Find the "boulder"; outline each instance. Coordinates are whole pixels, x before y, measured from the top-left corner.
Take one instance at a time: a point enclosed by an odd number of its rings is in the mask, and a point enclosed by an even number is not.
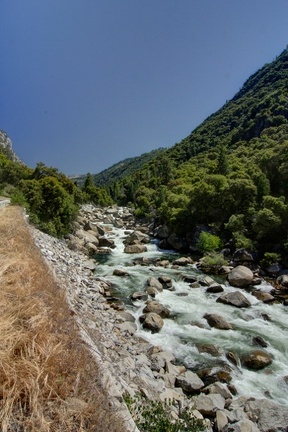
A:
[[[216,417],[215,421],[216,429],[218,432],[222,432],[224,428],[228,423],[228,419],[224,411],[220,410],[216,411]]]
[[[252,421],[257,421],[257,425],[261,432],[274,432],[287,431],[288,419],[288,411],[287,407],[267,399],[258,399],[254,400],[248,400],[245,405],[245,410]]]
[[[165,225],[163,225],[158,227],[157,227],[154,234],[155,236],[155,237],[163,239],[166,238],[168,238],[171,233],[169,227]]]
[[[145,328],[152,331],[152,333],[155,333],[160,331],[164,324],[164,323],[163,319],[157,314],[152,312],[145,315],[144,316],[143,324],[143,328]]]
[[[158,282],[160,281],[154,277],[149,277],[147,280],[147,286],[151,287],[156,288],[157,291],[161,292],[163,291],[163,287],[161,283],[162,282]]]
[[[160,276],[158,279],[161,284],[162,284],[164,290],[165,289],[171,290],[173,287],[173,283],[171,278],[167,276]]]
[[[242,248],[236,250],[233,256],[233,261],[236,262],[254,262],[254,258],[252,252],[244,248]]]
[[[218,410],[223,410],[225,405],[225,400],[221,395],[217,394],[211,394],[207,395],[201,394],[196,400],[195,408],[199,411],[202,415],[210,417],[215,417]]]
[[[143,308],[143,313],[148,313],[153,312],[157,314],[163,318],[165,318],[169,317],[170,313],[168,309],[157,301],[153,300],[148,300],[146,305],[144,309]]]
[[[256,297],[258,300],[263,302],[264,303],[270,303],[274,301],[276,301],[275,300],[274,296],[267,292],[257,291],[253,291],[252,295]]]
[[[272,359],[270,355],[265,352],[261,350],[256,350],[242,356],[241,357],[241,362],[243,366],[245,366],[250,369],[255,370],[259,370],[264,368],[272,363]]]
[[[250,421],[252,420],[244,419],[246,420],[242,420],[236,423],[230,424],[223,429],[222,430],[226,432],[261,432],[254,422]]]
[[[127,246],[129,245],[133,245],[141,243],[149,243],[150,239],[149,235],[143,233],[139,231],[135,231],[127,237],[124,241],[123,243]]]
[[[209,286],[206,290],[207,293],[219,293],[224,291],[224,288],[219,284],[216,284]]]
[[[172,233],[168,238],[167,240],[169,245],[174,249],[178,251],[183,251],[188,250],[188,244],[187,240],[181,237],[174,233]]]
[[[114,269],[113,274],[113,275],[123,277],[128,275],[128,272],[126,270],[118,268],[119,269]]]
[[[240,287],[245,287],[251,284],[251,283],[253,279],[253,273],[249,268],[245,266],[240,265],[236,267],[229,273],[228,278],[229,283],[233,286]]]
[[[99,247],[102,247],[115,248],[116,246],[113,240],[110,239],[106,237],[100,237],[99,240]]]
[[[193,262],[193,260],[189,257],[183,257],[179,258],[175,260],[174,260],[173,264],[179,266],[185,266],[189,264],[192,264]]]
[[[203,381],[199,378],[197,374],[189,370],[186,371],[186,372],[176,377],[176,383],[175,381],[176,386],[180,387],[186,392],[191,394],[195,393],[203,387],[204,387],[204,385]]]
[[[233,329],[233,326],[225,320],[222,316],[215,314],[205,314],[204,317],[207,321],[210,326],[219,329],[224,330],[228,330]]]
[[[133,254],[142,253],[147,251],[147,247],[145,245],[139,244],[135,244],[133,245],[129,245],[125,247],[124,252],[125,253],[129,254]]]
[[[130,297],[132,301],[144,301],[148,299],[148,297],[147,293],[141,292],[135,292],[131,294]]]
[[[217,298],[216,302],[234,306],[239,308],[243,308],[250,307],[251,305],[250,301],[239,291],[235,291],[223,295]]]
[[[287,274],[283,274],[283,275],[278,276],[276,280],[277,284],[281,285],[283,287],[288,288],[288,276]]]

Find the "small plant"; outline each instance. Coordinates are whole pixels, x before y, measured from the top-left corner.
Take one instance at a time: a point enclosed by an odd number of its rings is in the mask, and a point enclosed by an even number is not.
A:
[[[149,400],[138,394],[134,399],[127,392],[124,396],[125,402],[140,432],[197,432],[204,431],[205,427],[203,421],[194,417],[192,412],[188,409],[183,410],[179,415],[177,420],[171,418],[171,408],[173,404],[171,400],[169,403],[162,403],[161,401]]]
[[[219,249],[221,245],[221,239],[217,236],[207,232],[203,231],[202,231],[199,236],[197,243],[197,248],[201,253],[210,252]]]
[[[264,269],[269,267],[274,264],[280,261],[281,258],[280,254],[276,253],[265,252],[264,256],[260,263],[261,267],[265,268]]]
[[[199,267],[200,267],[202,271],[210,273],[218,273],[219,269],[223,266],[228,264],[228,262],[221,253],[211,252],[202,257],[199,263]]]

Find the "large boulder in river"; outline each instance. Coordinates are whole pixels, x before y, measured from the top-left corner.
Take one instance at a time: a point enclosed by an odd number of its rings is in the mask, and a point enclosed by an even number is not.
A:
[[[219,329],[224,330],[228,330],[233,329],[233,326],[225,320],[222,316],[215,314],[205,314],[204,317],[207,321],[210,326]]]
[[[124,252],[129,254],[133,254],[142,253],[147,251],[147,247],[145,245],[139,244],[135,244],[133,245],[129,245],[125,247]]]
[[[241,361],[242,365],[243,365],[250,369],[257,370],[262,369],[272,363],[272,359],[269,354],[264,351],[260,350],[256,350],[244,355],[241,357]]]
[[[252,271],[247,267],[245,266],[240,265],[236,267],[229,273],[228,278],[229,283],[233,286],[238,287],[245,287],[251,284],[252,281],[254,276]]]
[[[147,279],[147,285],[148,287],[152,287],[156,289],[157,291],[162,292],[163,290],[163,286],[161,282],[157,279],[154,277],[152,276]]]
[[[151,330],[154,333],[159,332],[163,326],[164,325],[164,321],[163,320],[158,314],[151,312],[152,313],[145,314],[143,318],[143,321],[141,320],[144,328]]]
[[[165,318],[169,317],[170,313],[167,307],[163,306],[162,304],[157,301],[153,300],[148,300],[146,305],[144,309],[143,308],[143,313],[148,313],[153,312],[159,315],[163,318]]]
[[[231,292],[223,295],[217,298],[216,302],[234,306],[240,308],[250,307],[251,305],[250,301],[239,291],[234,291],[236,292]]]
[[[150,239],[149,235],[146,234],[139,231],[135,231],[129,235],[123,242],[126,246],[131,245],[142,243],[149,243]]]
[[[254,258],[252,252],[244,248],[240,248],[242,249],[237,249],[234,254],[233,257],[234,262],[254,262]]]
[[[181,237],[174,233],[172,233],[168,238],[167,240],[169,245],[174,249],[178,251],[187,251],[188,249],[188,244],[187,240]]]

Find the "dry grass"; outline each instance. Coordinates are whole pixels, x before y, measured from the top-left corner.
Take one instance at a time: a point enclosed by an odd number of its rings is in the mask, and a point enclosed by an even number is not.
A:
[[[41,432],[59,431],[64,432],[71,431],[123,432],[125,428],[120,418],[110,409],[97,381],[97,368],[93,359],[79,335],[75,322],[67,304],[63,293],[49,272],[41,255],[34,243],[27,225],[22,215],[22,210],[17,207],[8,207],[0,211],[0,413],[1,431],[6,432],[34,431]]]

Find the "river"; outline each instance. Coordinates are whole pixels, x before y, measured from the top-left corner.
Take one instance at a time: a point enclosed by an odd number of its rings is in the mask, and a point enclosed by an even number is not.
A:
[[[288,388],[288,377],[287,356],[288,352],[287,321],[287,309],[281,304],[265,304],[245,290],[245,295],[253,305],[249,308],[241,309],[215,302],[219,294],[206,293],[206,287],[192,288],[180,276],[184,274],[195,275],[200,278],[202,274],[194,265],[176,269],[160,267],[154,265],[144,266],[132,263],[136,258],[161,259],[168,259],[172,262],[178,255],[157,248],[157,243],[153,242],[147,245],[147,252],[139,254],[125,254],[123,241],[127,235],[126,231],[111,226],[111,230],[107,236],[114,240],[116,246],[109,255],[97,257],[97,275],[104,276],[112,282],[113,294],[122,299],[126,306],[137,319],[138,329],[137,334],[155,345],[159,345],[168,351],[172,351],[178,361],[196,372],[206,367],[216,371],[227,367],[232,368],[232,384],[236,387],[238,394],[258,398],[268,397],[283,404],[288,404],[286,396]],[[158,277],[164,275],[173,279],[174,291],[164,290],[156,295],[156,300],[168,307],[171,313],[171,318],[164,320],[164,325],[159,333],[152,333],[143,329],[138,319],[142,312],[145,302],[132,303],[129,296],[136,291],[145,291],[147,279],[151,276]],[[241,367],[240,362],[236,365],[231,364],[226,357],[226,352],[231,352],[238,356],[257,348],[251,343],[254,336],[261,336],[268,345],[264,350],[273,358],[272,364],[261,371],[254,371]],[[233,325],[233,330],[219,330],[215,328],[210,328],[206,321],[203,317],[205,313],[215,313],[222,316]],[[114,268],[125,269],[129,275],[124,277],[113,276]],[[222,279],[221,283],[225,293],[237,290]],[[264,281],[261,286],[257,288],[268,292],[273,288]]]

